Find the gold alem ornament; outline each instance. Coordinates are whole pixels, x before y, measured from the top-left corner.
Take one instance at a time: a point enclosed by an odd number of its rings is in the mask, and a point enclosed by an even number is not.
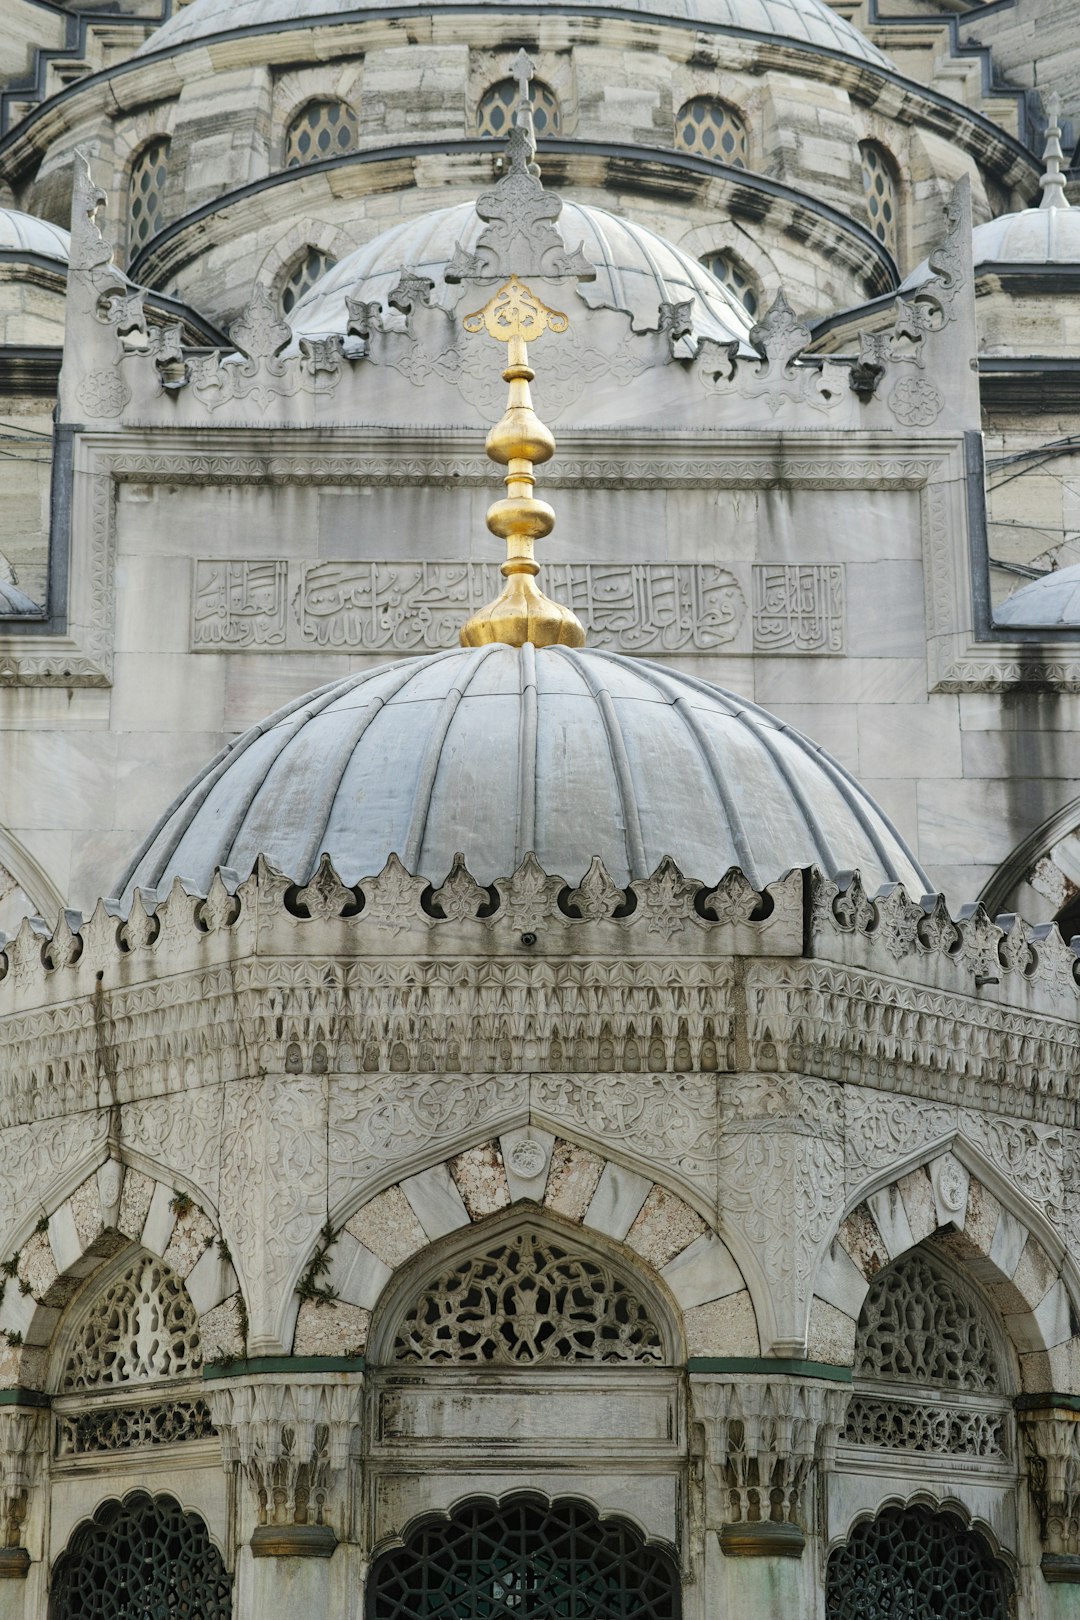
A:
[[[570,323],[566,315],[548,307],[513,274],[482,309],[464,319],[467,332],[483,332],[508,345],[507,366],[502,375],[509,386],[507,409],[488,435],[485,448],[490,459],[506,467],[507,496],[491,505],[485,518],[489,529],[507,542],[507,556],[501,570],[508,582],[497,599],[474,614],[460,631],[461,644],[469,648],[498,642],[514,646],[585,645],[585,629],[571,610],[546,597],[534,582],[540,568],[534,557],[534,541],[551,533],[556,518],[551,506],[534,497],[534,466],[550,459],[556,450],[554,437],[533,411],[529,385],[535,374],[528,364],[527,346],[548,331],[563,333]]]

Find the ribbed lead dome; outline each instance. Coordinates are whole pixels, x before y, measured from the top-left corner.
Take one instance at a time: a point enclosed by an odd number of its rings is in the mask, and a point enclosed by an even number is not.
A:
[[[121,893],[158,889],[180,876],[206,889],[218,865],[246,876],[261,853],[298,882],[307,881],[325,850],[347,884],[380,871],[391,851],[411,870],[438,884],[461,850],[474,877],[484,884],[511,873],[531,850],[545,869],[576,883],[598,854],[618,883],[647,875],[669,854],[688,876],[711,881],[736,864],[760,887],[794,866],[817,865],[831,874],[858,868],[869,888],[897,878],[918,895],[930,885],[888,819],[846,771],[812,743],[754,705],[700,679],[605,651],[496,645],[405,660],[335,682],[279,710],[218,754],[168,810],[121,879]]]

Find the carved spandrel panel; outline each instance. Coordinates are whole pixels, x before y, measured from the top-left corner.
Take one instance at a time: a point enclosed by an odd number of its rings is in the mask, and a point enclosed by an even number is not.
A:
[[[841,654],[844,648],[845,581],[843,564],[772,564],[755,565],[753,572],[753,635],[755,651],[788,654]]]
[[[286,638],[287,564],[282,560],[252,561],[219,559],[196,561],[191,634],[193,648],[239,649],[283,646]]]
[[[502,589],[498,564],[438,561],[334,561],[291,565],[282,560],[257,563],[222,560],[197,563],[192,624],[192,649],[257,650],[261,648],[363,652],[431,651],[456,645],[461,622]],[[572,607],[588,628],[591,645],[630,652],[704,654],[722,651],[737,639],[746,617],[746,599],[734,573],[715,564],[586,561],[545,565],[545,590]]]

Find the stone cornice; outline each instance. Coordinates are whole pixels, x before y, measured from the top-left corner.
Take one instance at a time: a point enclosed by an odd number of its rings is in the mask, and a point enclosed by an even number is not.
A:
[[[303,888],[263,865],[243,885],[217,877],[208,896],[188,893],[178,882],[162,901],[136,899],[127,917],[102,903],[88,921],[66,912],[54,928],[28,921],[0,950],[0,1127],[180,1091],[258,1074],[631,1074],[652,1085],[661,1077],[732,1072],[795,1073],[972,1106],[1057,1125],[1075,1123],[1077,1091],[1076,957],[1052,929],[1030,930],[1013,918],[994,924],[978,906],[952,920],[939,899],[916,904],[897,885],[871,899],[855,880],[845,888],[797,870],[759,894],[735,871],[713,886],[687,880],[667,861],[646,881],[619,890],[596,862],[577,887],[543,873],[531,858],[509,879],[481,888],[460,865],[435,890],[392,858],[380,875],[346,887],[326,861]]]

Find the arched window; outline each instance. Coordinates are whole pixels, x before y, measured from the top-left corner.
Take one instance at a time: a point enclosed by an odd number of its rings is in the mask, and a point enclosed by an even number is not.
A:
[[[826,1620],[934,1620],[1006,1620],[1011,1611],[1010,1580],[981,1537],[964,1527],[953,1515],[919,1506],[885,1508],[874,1520],[857,1525],[845,1545],[835,1550],[828,1561],[826,1588]]]
[[[571,1499],[549,1503],[541,1496],[522,1492],[499,1503],[486,1499],[464,1502],[448,1516],[418,1521],[406,1533],[403,1546],[391,1549],[375,1560],[368,1583],[367,1620],[445,1620],[451,1616],[484,1616],[486,1620],[520,1620],[529,1614],[549,1620],[625,1620],[679,1620],[680,1594],[675,1566],[664,1550],[646,1543],[634,1528],[616,1519],[600,1520],[592,1508]]]
[[[864,190],[871,231],[893,256],[897,257],[899,242],[899,186],[895,166],[892,159],[883,147],[874,142],[866,141],[859,144]]]
[[[281,296],[281,307],[284,315],[288,315],[313,287],[337,262],[335,258],[314,247],[308,247],[295,262],[284,283]]]
[[[487,88],[480,100],[477,111],[477,133],[482,137],[502,137],[509,131],[520,96],[517,80],[507,78]],[[559,102],[554,92],[545,82],[534,79],[531,84],[531,97],[534,129],[537,137],[557,134],[561,126]]]
[[[986,1307],[953,1273],[923,1249],[914,1249],[877,1274],[865,1299],[857,1330],[854,1370],[855,1388],[842,1441],[847,1445],[895,1455],[898,1451],[958,1456],[999,1466],[1013,1455],[1005,1359]]]
[[[189,1377],[198,1372],[202,1364],[196,1313],[182,1282],[161,1259],[141,1253],[97,1296],[89,1312],[80,1319],[71,1338],[58,1388],[61,1394],[101,1389],[168,1378]]]
[[[756,281],[729,252],[722,250],[704,255],[700,262],[734,295],[750,316],[757,319],[761,302],[760,289]]]
[[[667,1360],[661,1330],[647,1301],[623,1278],[597,1258],[582,1252],[539,1227],[523,1224],[427,1280],[396,1328],[390,1357],[395,1363],[456,1366],[497,1365],[525,1368],[574,1362],[659,1364]]]
[[[723,101],[712,97],[696,97],[685,103],[678,113],[675,122],[675,143],[681,149],[738,167],[746,167],[747,147],[746,127],[740,116]]]
[[[135,1492],[122,1502],[112,1500],[98,1509],[91,1522],[78,1527],[53,1571],[48,1620],[144,1620],[150,1616],[169,1616],[171,1620],[228,1620],[231,1615],[231,1580],[201,1518],[185,1511],[171,1496]]]
[[[157,137],[146,144],[136,156],[131,167],[128,191],[129,247],[132,256],[156,234],[162,225],[165,188],[167,184],[170,143],[167,137]]]
[[[341,99],[320,99],[309,102],[291,121],[286,129],[284,145],[284,164],[286,168],[300,166],[355,151],[358,137],[358,117],[353,107]]]

